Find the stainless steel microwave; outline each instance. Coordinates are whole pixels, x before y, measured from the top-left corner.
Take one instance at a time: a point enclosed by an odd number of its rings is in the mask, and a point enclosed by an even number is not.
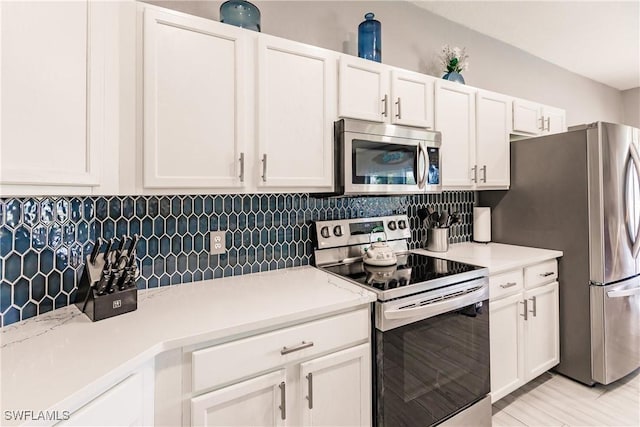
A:
[[[438,132],[400,126],[346,119],[342,119],[334,123],[335,153],[335,191],[332,195],[377,195],[438,193],[442,192],[440,150],[442,135]]]

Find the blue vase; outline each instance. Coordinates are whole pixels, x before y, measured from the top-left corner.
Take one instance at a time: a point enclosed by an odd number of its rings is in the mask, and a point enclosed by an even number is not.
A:
[[[223,3],[220,7],[220,22],[240,27],[259,32],[261,31],[260,22],[261,17],[259,9],[256,6],[249,2],[244,0],[230,0]]]
[[[358,26],[358,56],[370,60],[381,62],[381,23],[374,19],[374,13],[369,12],[365,14],[365,20]]]
[[[442,78],[446,80],[457,82],[465,85],[465,81],[463,77],[460,73],[456,72],[450,72],[445,74]]]

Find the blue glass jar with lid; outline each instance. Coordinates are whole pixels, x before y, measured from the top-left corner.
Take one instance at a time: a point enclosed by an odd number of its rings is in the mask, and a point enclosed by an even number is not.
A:
[[[244,0],[229,0],[220,5],[220,22],[240,27],[259,32],[261,31],[261,24],[260,26],[261,15],[259,10],[256,6],[249,2]]]
[[[381,23],[377,20],[374,19],[374,13],[369,12],[365,14],[365,20],[358,26],[358,56],[370,60],[381,62]]]

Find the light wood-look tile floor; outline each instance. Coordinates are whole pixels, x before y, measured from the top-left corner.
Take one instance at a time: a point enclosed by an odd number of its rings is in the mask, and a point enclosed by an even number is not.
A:
[[[610,385],[589,387],[560,375],[547,372],[494,404],[492,422],[494,427],[529,426],[552,426],[556,427],[573,426],[615,427],[624,426],[640,426],[640,370],[636,370],[634,373]]]

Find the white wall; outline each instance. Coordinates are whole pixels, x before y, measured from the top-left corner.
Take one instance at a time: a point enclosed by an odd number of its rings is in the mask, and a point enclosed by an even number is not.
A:
[[[443,43],[466,47],[470,57],[470,68],[463,73],[467,84],[567,109],[567,125],[573,125],[601,120],[613,122],[623,122],[622,95],[618,90],[570,72],[502,42],[461,26],[404,1],[253,1],[260,8],[262,16],[262,32],[342,52],[357,55],[357,28],[365,13],[371,10],[382,23],[382,59],[384,63],[436,76],[443,74],[437,63],[437,56]],[[213,19],[218,20],[220,1],[154,1],[150,3]]]
[[[623,114],[623,118],[622,123],[636,127],[640,129],[640,87],[638,88],[630,89],[622,92]]]

